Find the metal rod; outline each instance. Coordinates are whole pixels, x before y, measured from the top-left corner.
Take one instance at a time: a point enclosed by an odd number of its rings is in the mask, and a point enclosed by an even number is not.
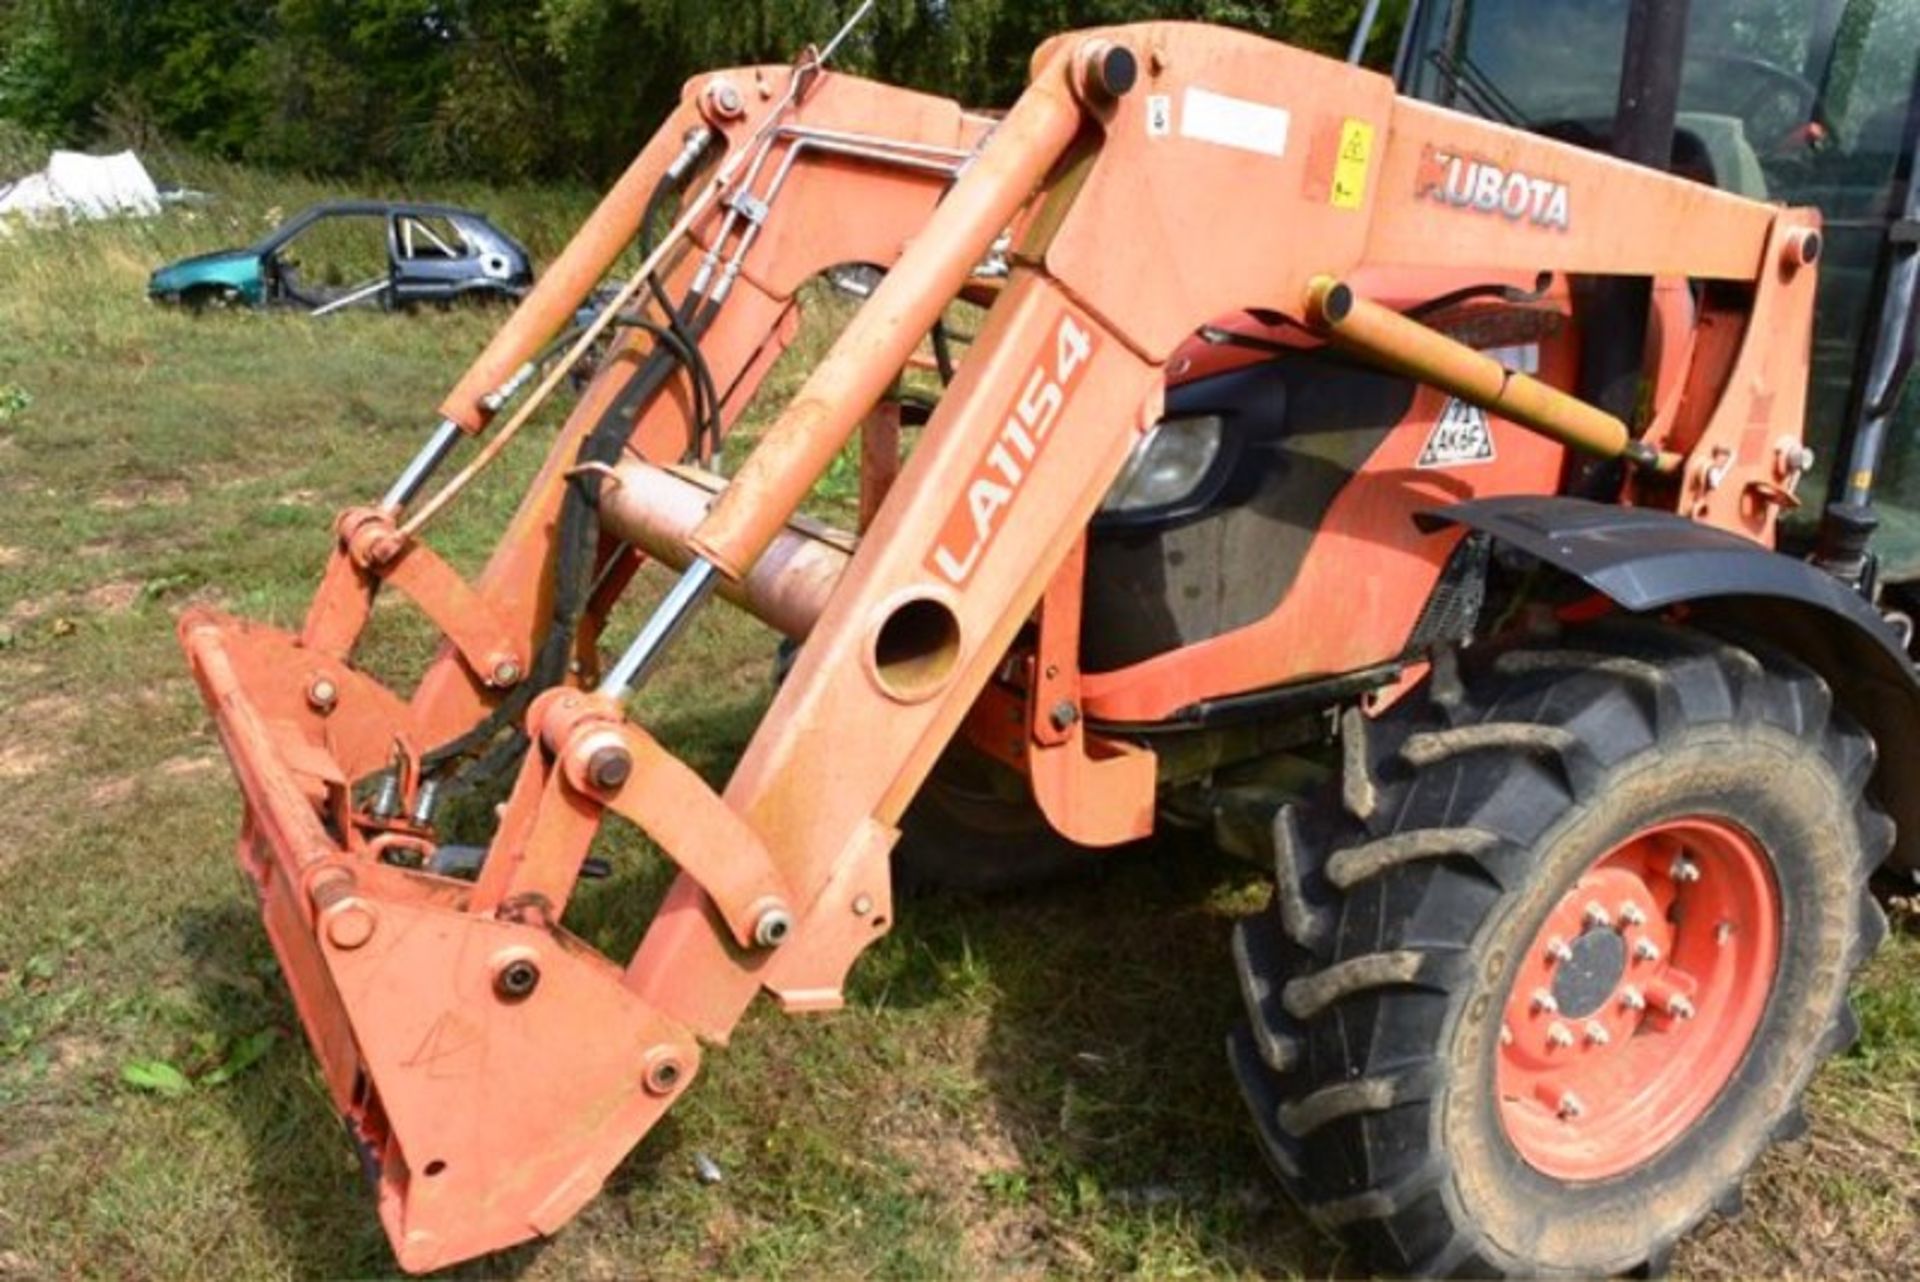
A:
[[[811,126],[791,126],[781,130],[781,136],[888,149],[894,151],[916,153],[960,161],[969,159],[976,154],[974,150],[891,138],[881,135]]]
[[[656,609],[630,647],[602,681],[597,692],[618,700],[646,681],[672,642],[686,626],[717,586],[717,569],[705,559],[695,559]]]
[[[382,501],[382,507],[395,511],[402,509],[414,498],[457,445],[463,433],[458,424],[449,419],[442,419],[430,438],[394,483]]]
[[[1351,44],[1347,62],[1358,66],[1362,61],[1381,7],[1381,0],[1368,0]]]
[[[817,61],[822,65],[828,62],[840,46],[865,19],[874,7],[877,0],[866,0],[821,51]]]
[[[310,317],[321,317],[374,296],[389,288],[390,282],[386,277],[355,287],[343,296],[331,301],[309,313]]]

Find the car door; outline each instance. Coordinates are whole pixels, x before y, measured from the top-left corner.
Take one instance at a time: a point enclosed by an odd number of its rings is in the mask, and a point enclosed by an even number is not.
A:
[[[479,275],[474,248],[451,217],[427,211],[396,211],[390,219],[390,244],[396,299],[401,303],[447,301],[458,294]]]

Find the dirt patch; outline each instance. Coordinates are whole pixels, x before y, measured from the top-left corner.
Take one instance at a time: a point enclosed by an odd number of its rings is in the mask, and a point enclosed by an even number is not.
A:
[[[9,1250],[0,1252],[0,1279],[19,1279],[23,1280],[40,1278],[46,1275],[37,1263],[21,1252]]]
[[[155,773],[163,777],[172,778],[183,778],[208,772],[216,769],[219,760],[213,755],[185,755],[169,759],[155,768]]]
[[[124,614],[142,599],[145,585],[137,581],[116,580],[94,586],[80,593],[62,593],[47,597],[19,600],[8,609],[6,620],[21,623],[33,622],[53,614],[76,612],[110,615]]]
[[[84,707],[80,699],[69,695],[49,694],[29,700],[18,709],[14,719],[16,725],[22,727],[43,739],[51,736],[62,735],[79,724],[84,716]]]
[[[26,555],[23,549],[16,547],[0,545],[0,568],[16,566],[25,561]]]
[[[880,1120],[875,1130],[884,1149],[911,1170],[915,1191],[946,1207],[953,1221],[961,1226],[965,1260],[960,1262],[962,1275],[1023,1278],[1045,1276],[1052,1261],[1073,1262],[1077,1249],[1074,1244],[1055,1240],[1044,1213],[1019,1191],[1025,1161],[1006,1121],[992,1110],[964,1119],[949,1118],[931,1111],[902,1110]],[[964,1059],[968,1052],[963,1044],[952,1048]],[[983,1027],[972,1031],[984,1039]]]
[[[95,783],[88,791],[87,802],[91,808],[100,809],[119,805],[131,799],[137,789],[137,779],[133,777],[122,777]]]
[[[18,781],[35,777],[54,764],[55,758],[52,753],[22,744],[0,745],[0,781]]]
[[[92,500],[90,506],[100,511],[124,511],[142,507],[171,507],[185,504],[191,498],[191,491],[183,481],[140,481],[111,490]]]
[[[81,601],[91,611],[108,614],[121,614],[130,609],[142,596],[143,585],[133,581],[114,581],[92,587],[82,594]]]
[[[1911,1177],[1911,1157],[1898,1146],[1842,1119],[1822,1118],[1817,1114],[1808,1140],[1773,1151],[1747,1183],[1743,1214],[1731,1220],[1714,1219],[1683,1243],[1676,1259],[1676,1273],[1730,1277],[1814,1277],[1885,1278],[1911,1275],[1913,1250],[1920,1245],[1912,1226],[1920,1221],[1920,1194]]]

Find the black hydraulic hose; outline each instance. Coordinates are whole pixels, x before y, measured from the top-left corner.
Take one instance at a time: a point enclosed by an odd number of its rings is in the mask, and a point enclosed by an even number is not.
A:
[[[428,775],[479,752],[517,721],[536,696],[566,679],[578,620],[586,604],[586,592],[599,535],[597,472],[586,472],[569,477],[556,535],[553,605],[547,634],[525,677],[478,726],[426,754],[421,767]],[[678,370],[681,362],[671,347],[656,347],[627,389],[643,404],[651,400]],[[626,443],[626,433],[607,430],[616,421],[609,414],[584,438],[576,455],[576,468],[612,464]],[[518,730],[479,765],[474,783],[489,777],[525,749],[525,735]]]
[[[599,468],[615,463],[626,445],[641,412],[661,394],[674,374],[685,369],[693,387],[696,449],[703,434],[713,450],[720,448],[721,410],[711,371],[699,343],[719,312],[719,303],[690,298],[675,307],[656,272],[647,283],[667,319],[665,326],[637,317],[616,319],[618,325],[646,330],[655,340],[654,348],[580,443],[574,474],[568,479],[556,533],[553,604],[547,633],[525,677],[478,726],[424,755],[422,772],[430,775],[485,752],[460,780],[463,787],[474,787],[510,768],[527,749],[527,735],[516,724],[535,697],[567,679],[579,622],[591,595],[595,555],[599,544]],[[651,253],[653,229],[675,187],[664,177],[651,194],[641,222],[640,245],[643,255]]]

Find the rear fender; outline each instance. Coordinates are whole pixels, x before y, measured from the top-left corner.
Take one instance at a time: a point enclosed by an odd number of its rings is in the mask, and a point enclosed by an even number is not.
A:
[[[1515,497],[1466,502],[1434,514],[1432,520],[1480,531],[1582,581],[1629,612],[1648,613],[1683,604],[1704,624],[1723,623],[1765,637],[1793,653],[1827,679],[1839,704],[1872,734],[1880,753],[1870,790],[1899,826],[1890,862],[1901,869],[1920,871],[1920,756],[1920,682],[1898,636],[1867,601],[1829,574],[1723,530],[1660,511],[1619,507],[1570,498]]]

